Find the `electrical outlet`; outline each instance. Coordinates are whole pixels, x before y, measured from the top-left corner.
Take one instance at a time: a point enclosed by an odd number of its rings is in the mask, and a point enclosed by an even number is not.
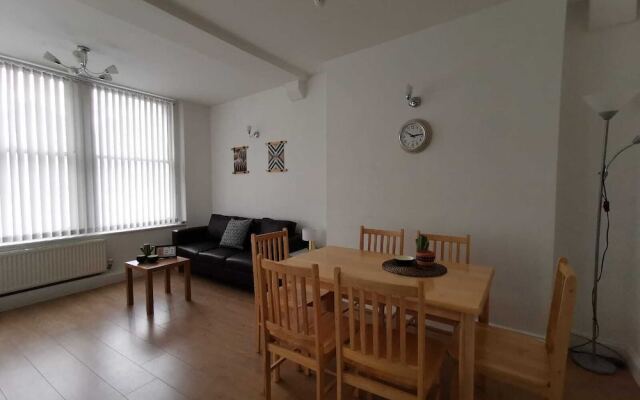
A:
[[[113,258],[108,258],[107,261],[107,268],[110,269],[112,268],[114,262]]]

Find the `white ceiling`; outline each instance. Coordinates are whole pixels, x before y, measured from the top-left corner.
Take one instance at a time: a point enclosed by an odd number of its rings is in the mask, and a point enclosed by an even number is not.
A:
[[[85,44],[92,48],[89,67],[97,70],[116,63],[120,71],[114,82],[171,97],[209,104],[216,104],[280,85],[317,71],[323,61],[411,33],[503,1],[494,0],[327,0],[324,7],[316,8],[310,0],[31,0],[1,0],[0,5],[0,53],[43,64],[42,55],[47,49],[69,64],[73,60],[71,52],[77,44]]]

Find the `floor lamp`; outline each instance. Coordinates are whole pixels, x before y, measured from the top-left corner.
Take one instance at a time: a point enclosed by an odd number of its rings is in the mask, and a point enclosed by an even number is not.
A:
[[[632,100],[637,92],[627,92],[626,94],[608,95],[593,95],[585,96],[584,100],[598,113],[605,122],[605,130],[603,144],[602,162],[600,167],[599,180],[598,205],[596,228],[593,287],[592,292],[592,336],[589,342],[571,349],[571,358],[576,364],[589,371],[600,374],[612,374],[616,372],[618,364],[623,364],[622,360],[618,360],[614,357],[601,355],[597,353],[599,330],[597,313],[598,301],[598,285],[604,265],[604,254],[601,258],[600,249],[602,211],[609,212],[609,202],[607,198],[606,185],[609,169],[614,160],[625,151],[640,143],[640,135],[636,136],[631,143],[618,150],[611,159],[607,161],[607,152],[610,121],[618,112],[620,107]],[[587,345],[591,345],[589,351],[577,350]]]

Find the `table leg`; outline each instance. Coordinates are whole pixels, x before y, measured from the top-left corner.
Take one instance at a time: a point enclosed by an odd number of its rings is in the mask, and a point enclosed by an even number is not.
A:
[[[153,292],[153,282],[152,273],[149,269],[145,273],[146,298],[146,303],[147,315],[154,315]]]
[[[484,324],[488,324],[489,322],[489,313],[490,299],[488,294],[486,299],[482,314],[479,317],[479,322]]]
[[[459,330],[459,371],[458,375],[459,385],[459,396],[460,400],[472,400],[474,397],[474,382],[475,360],[475,320],[474,316],[464,314],[461,319]]]
[[[165,293],[170,294],[171,294],[171,268],[169,267],[168,266],[165,270]]]
[[[185,293],[185,300],[187,301],[191,301],[191,267],[190,260],[187,260],[184,264],[184,271]]]
[[[128,268],[125,264],[126,277],[127,303],[128,306],[132,306],[134,304],[133,289],[133,273],[131,268]]]

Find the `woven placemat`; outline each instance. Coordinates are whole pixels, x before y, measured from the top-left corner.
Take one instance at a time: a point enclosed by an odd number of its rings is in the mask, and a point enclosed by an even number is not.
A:
[[[388,272],[404,276],[419,277],[436,277],[441,276],[447,273],[447,269],[444,265],[436,263],[431,264],[428,266],[420,266],[414,261],[409,264],[405,263],[399,264],[394,258],[383,262],[383,269]]]

